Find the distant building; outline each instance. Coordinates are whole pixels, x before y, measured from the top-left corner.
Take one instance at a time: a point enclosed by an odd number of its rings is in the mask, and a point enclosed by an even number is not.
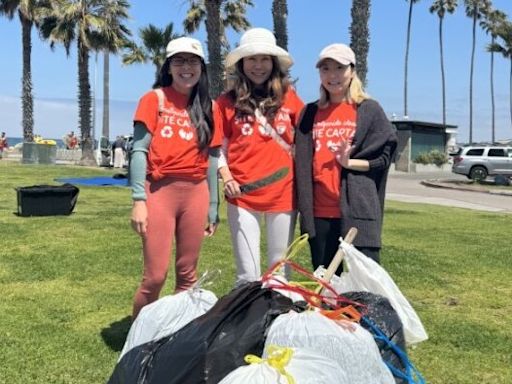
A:
[[[398,140],[398,145],[395,160],[395,169],[399,171],[411,172],[411,165],[416,157],[421,153],[427,153],[433,150],[437,150],[448,154],[456,151],[456,144],[457,126],[453,125],[445,125],[437,123],[418,121],[406,119],[400,120],[392,120],[391,122],[397,130]]]

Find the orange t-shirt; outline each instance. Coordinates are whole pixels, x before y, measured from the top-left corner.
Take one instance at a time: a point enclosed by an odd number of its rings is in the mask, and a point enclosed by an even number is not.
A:
[[[334,155],[329,148],[332,145],[339,145],[342,140],[348,140],[351,142],[355,133],[356,127],[357,108],[355,104],[341,103],[329,105],[326,109],[318,109],[314,121],[312,135],[315,148],[313,159],[314,201],[314,216],[326,218],[340,218],[340,174],[341,166],[336,160]]]
[[[244,184],[258,180],[275,172],[284,167],[290,168],[288,174],[282,179],[235,199],[228,199],[229,203],[248,209],[263,212],[286,212],[295,209],[293,185],[293,160],[291,155],[256,122],[254,116],[237,117],[233,103],[227,94],[219,96],[217,101],[223,117],[221,121],[224,135],[228,139],[227,158],[228,166],[235,180],[240,184]],[[285,95],[282,106],[278,111],[273,123],[274,129],[286,143],[293,144],[294,128],[297,124],[299,116],[304,104],[294,90],[290,88]]]
[[[200,180],[205,179],[208,166],[208,150],[198,151],[196,128],[192,124],[187,110],[188,96],[178,92],[170,86],[162,88],[165,96],[163,110],[159,113],[158,95],[153,91],[149,91],[140,100],[133,121],[139,121],[145,124],[152,137],[149,149],[148,158],[147,174],[154,180],[158,180],[168,176],[172,176],[189,179]],[[210,147],[219,147],[222,142],[222,129],[214,129]],[[214,102],[213,107],[214,122],[220,118],[218,109]]]

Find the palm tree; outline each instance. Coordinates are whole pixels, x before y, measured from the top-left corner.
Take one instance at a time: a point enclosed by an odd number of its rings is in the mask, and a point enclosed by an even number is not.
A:
[[[194,33],[199,27],[204,20],[207,32],[208,64],[210,84],[210,93],[213,98],[217,97],[223,90],[223,76],[224,70],[222,60],[222,45],[227,46],[227,40],[225,34],[225,27],[232,27],[237,33],[250,27],[250,23],[245,16],[247,6],[253,6],[252,0],[189,0],[190,4],[190,8],[184,21],[184,28],[187,33]]]
[[[88,165],[94,165],[93,142],[91,138],[91,93],[89,77],[89,57],[90,51],[106,50],[113,53],[125,45],[129,31],[121,22],[129,17],[127,11],[129,4],[126,0],[50,0],[51,6],[51,14],[43,19],[40,30],[43,38],[49,40],[52,48],[58,43],[63,44],[69,57],[71,43],[76,40],[78,61],[78,80],[79,126],[81,134],[81,141],[82,155],[81,164]]]
[[[287,0],[273,0],[272,5],[272,15],[274,27],[274,32],[276,39],[277,45],[286,50],[288,45],[288,40],[287,21],[288,13]]]
[[[353,0],[352,4],[351,13],[352,20],[350,28],[349,27],[351,38],[351,46],[356,56],[356,69],[359,77],[364,85],[367,81],[366,77],[367,73],[367,60],[369,48],[369,23],[371,3],[370,0]]]
[[[481,18],[483,14],[486,10],[490,9],[491,4],[490,0],[464,0],[466,15],[473,19],[472,40],[472,51],[471,55],[470,78],[470,102],[469,109],[470,107],[469,118],[469,145],[473,144],[473,83],[474,61],[475,52],[476,34],[476,28],[477,20]]]
[[[412,15],[413,5],[420,0],[405,0],[409,3],[408,22],[407,27],[406,50],[405,57],[404,80],[404,117],[408,116],[407,94],[408,76],[408,61],[409,51],[410,39],[411,29]]]
[[[491,10],[486,14],[484,15],[484,19],[480,22],[480,26],[485,30],[487,34],[491,34],[491,47],[495,42],[498,31],[498,27],[506,20],[507,16],[505,13],[499,10]],[[492,143],[496,142],[495,141],[495,115],[494,80],[494,52],[490,50],[490,85],[491,95],[492,117],[492,130],[491,128]]]
[[[109,77],[110,68],[109,61],[110,63],[109,56],[110,58],[109,52],[104,51],[103,54],[103,105],[102,128],[102,136],[109,139],[109,114],[110,116],[109,109],[110,94]]]
[[[102,39],[101,45],[103,49],[104,64],[103,69],[103,108],[102,131],[102,136],[109,138],[109,120],[110,90],[109,77],[110,70],[109,59],[111,53],[116,54],[126,45],[127,37],[132,34],[121,22],[125,20],[129,17],[128,12],[129,4],[127,1],[107,0],[103,0],[102,5],[104,9],[100,11],[100,15],[104,15],[106,23],[109,27]]]
[[[443,126],[447,125],[446,124],[446,94],[444,65],[443,44],[443,23],[446,12],[453,14],[457,6],[457,0],[435,0],[429,9],[431,13],[437,13],[439,20],[439,35],[440,57],[441,72],[442,88],[442,118]]]
[[[31,36],[32,26],[37,23],[45,8],[45,2],[34,0],[0,0],[0,15],[5,15],[8,19],[12,20],[17,13],[22,27],[22,55],[23,59],[22,70],[22,121],[23,137],[25,142],[33,142],[33,136],[34,127],[33,108],[32,80],[31,71]]]
[[[511,125],[512,123],[512,22],[508,21],[503,21],[500,25],[497,30],[498,37],[502,40],[502,44],[496,43],[496,42],[488,46],[488,50],[492,52],[497,52],[502,54],[504,58],[508,59],[511,63],[510,72],[510,88],[509,92],[510,102],[510,109]]]
[[[172,22],[164,28],[159,28],[151,24],[139,30],[139,36],[141,40],[141,44],[140,46],[133,42],[129,42],[125,48],[125,52],[122,56],[122,63],[129,65],[136,63],[144,63],[151,62],[155,68],[155,79],[157,78],[160,69],[166,57],[166,46],[169,41],[182,36],[182,35],[174,33],[174,26]]]

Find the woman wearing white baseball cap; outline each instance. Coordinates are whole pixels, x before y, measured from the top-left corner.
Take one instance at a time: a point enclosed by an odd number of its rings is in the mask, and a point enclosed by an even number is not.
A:
[[[224,190],[227,200],[227,211],[237,268],[236,284],[258,280],[260,276],[260,241],[261,233],[260,222],[265,219],[266,229],[268,266],[272,265],[281,258],[292,239],[295,225],[295,201],[293,187],[293,171],[292,148],[295,127],[304,104],[291,86],[287,72],[293,62],[289,53],[277,45],[275,37],[268,29],[254,28],[243,33],[239,46],[228,54],[225,62],[226,72],[230,74],[231,85],[228,91],[216,100],[223,116],[222,120],[224,137],[219,164],[219,171],[224,183]],[[273,181],[250,192],[242,193],[241,185],[268,177]]]
[[[296,133],[295,179],[297,192],[297,204],[300,215],[301,233],[308,233],[313,265],[315,269],[320,265],[328,266],[338,248],[339,235],[345,236],[349,228],[356,227],[359,231],[353,245],[377,263],[380,259],[381,235],[385,190],[388,171],[397,145],[396,134],[380,105],[365,93],[355,70],[356,58],[351,48],[343,44],[331,44],[321,51],[316,65],[320,76],[320,97],[318,101],[307,105]]]
[[[132,228],[142,237],[144,262],[143,278],[134,298],[133,319],[137,316],[142,307],[158,299],[167,275],[174,238],[176,245],[176,282],[175,291],[181,291],[192,287],[197,280],[196,269],[202,240],[205,234],[204,226],[207,216],[211,216],[205,233],[212,236],[217,226],[216,208],[208,215],[209,197],[207,175],[209,153],[220,146],[223,132],[213,126],[213,115],[217,109],[212,104],[208,91],[208,80],[202,45],[198,40],[188,37],[182,37],[170,41],[166,49],[166,57],[152,90],[143,95],[139,102],[134,118],[134,139],[130,169],[133,205],[131,218]],[[213,180],[209,180],[208,184],[214,185],[217,181],[216,172]]]

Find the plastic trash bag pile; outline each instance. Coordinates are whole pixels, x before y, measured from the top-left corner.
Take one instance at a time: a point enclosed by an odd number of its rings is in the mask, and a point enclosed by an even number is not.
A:
[[[406,343],[416,343],[427,338],[420,319],[386,272],[376,263],[366,265],[366,257],[342,241],[346,264],[341,277],[334,276],[328,283],[321,279],[326,270],[320,269],[312,274],[293,263],[286,257],[263,275],[262,281],[245,284],[217,300],[212,292],[202,289],[195,289],[161,299],[143,309],[131,328],[119,360],[107,384],[146,384],[197,383],[220,384],[247,383],[298,384],[302,383],[399,384],[421,384],[425,381],[409,360],[405,351]],[[289,282],[282,276],[276,276],[275,271],[282,271],[285,265],[298,271],[320,286],[315,290]]]

